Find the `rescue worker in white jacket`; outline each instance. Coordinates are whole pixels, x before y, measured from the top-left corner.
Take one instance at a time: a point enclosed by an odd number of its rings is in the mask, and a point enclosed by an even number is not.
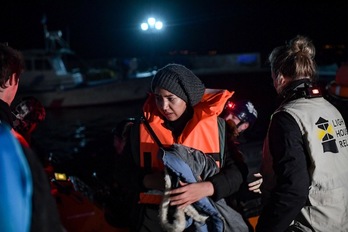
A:
[[[264,146],[262,169],[262,175],[265,183],[261,186],[264,206],[256,228],[256,232],[309,231],[348,231],[348,138],[346,124],[342,116],[336,108],[322,97],[318,88],[313,85],[316,74],[315,53],[315,48],[313,44],[307,37],[297,36],[287,45],[275,48],[269,56],[274,87],[282,100],[281,104],[272,116]]]

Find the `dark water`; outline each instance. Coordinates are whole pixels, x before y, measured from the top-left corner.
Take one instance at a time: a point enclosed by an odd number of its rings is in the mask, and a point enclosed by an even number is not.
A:
[[[47,155],[52,154],[55,159],[55,162],[63,162],[74,158],[77,154],[81,155],[82,152],[89,153],[98,150],[107,143],[111,141],[111,131],[121,119],[129,117],[135,117],[139,115],[143,101],[134,101],[109,105],[75,108],[53,109],[46,109],[46,120],[41,123],[33,135],[33,139],[35,139],[36,144],[40,147],[40,151]]]

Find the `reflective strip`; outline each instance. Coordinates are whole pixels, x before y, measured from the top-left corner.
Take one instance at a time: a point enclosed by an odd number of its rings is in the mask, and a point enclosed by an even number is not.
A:
[[[336,95],[340,95],[341,88],[339,87],[341,86],[336,86],[336,90],[335,93]]]
[[[163,196],[164,195],[159,194],[155,194],[142,192],[141,194],[140,192],[139,199],[139,203],[142,204],[158,204],[158,205],[162,202]]]

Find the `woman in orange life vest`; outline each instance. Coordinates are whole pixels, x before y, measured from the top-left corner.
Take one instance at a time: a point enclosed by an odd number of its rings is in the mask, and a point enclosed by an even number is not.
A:
[[[158,155],[159,146],[155,141],[155,137],[160,141],[163,146],[169,146],[175,143],[184,145],[202,151],[207,155],[213,155],[220,164],[221,171],[214,175],[200,182],[189,184],[181,182],[178,188],[171,190],[170,205],[183,208],[205,197],[210,197],[214,202],[237,192],[247,173],[242,173],[242,167],[237,166],[231,156],[225,149],[225,139],[221,139],[225,134],[225,129],[220,129],[219,121],[225,125],[224,119],[219,120],[217,116],[221,113],[227,100],[234,94],[226,90],[219,90],[207,89],[198,77],[190,70],[180,64],[169,64],[157,72],[152,81],[151,88],[152,93],[148,97],[143,107],[144,116],[155,136],[151,132],[145,123],[140,124],[140,166],[143,171],[142,186],[145,194],[141,194],[139,202],[142,206],[142,212],[138,213],[141,218],[135,231],[163,231],[159,224],[158,207],[160,201],[156,201],[154,196],[164,190],[163,164]]]

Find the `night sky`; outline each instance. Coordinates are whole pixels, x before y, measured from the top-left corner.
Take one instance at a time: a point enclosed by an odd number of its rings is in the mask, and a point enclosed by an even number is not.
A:
[[[216,0],[212,1],[150,0],[139,1],[131,0],[41,0],[7,0],[7,3],[2,3],[0,9],[0,21],[1,27],[0,42],[8,42],[10,46],[20,49],[42,48],[44,44],[41,20],[45,14],[47,21],[49,31],[59,30],[63,31],[63,38],[69,42],[71,48],[81,56],[87,58],[130,57],[151,53],[166,54],[185,50],[199,54],[205,54],[209,51],[216,50],[219,54],[229,53],[254,52],[269,53],[275,46],[282,45],[288,40],[298,34],[309,36],[318,48],[326,44],[348,45],[348,1],[344,0],[318,1],[287,1],[226,1]],[[152,34],[140,32],[140,23],[151,15],[163,20],[165,24],[165,29],[162,33]]]

